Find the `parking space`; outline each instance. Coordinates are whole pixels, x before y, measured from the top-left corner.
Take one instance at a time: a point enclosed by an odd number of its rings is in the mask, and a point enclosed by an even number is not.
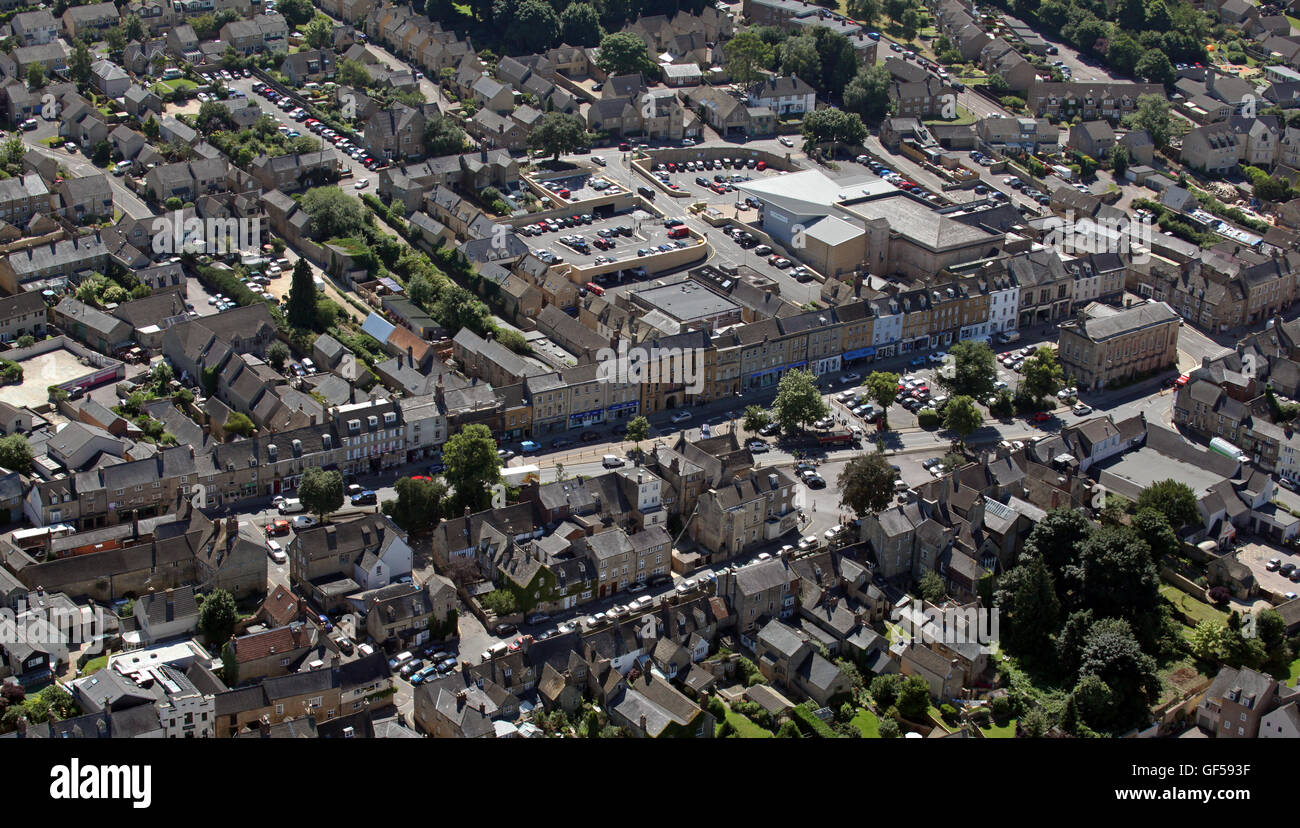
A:
[[[1242,544],[1235,553],[1235,559],[1249,567],[1257,582],[1264,589],[1281,595],[1300,593],[1300,553],[1288,547],[1277,546],[1258,540],[1252,540]],[[1276,567],[1269,562],[1277,561]]]
[[[557,178],[551,178],[537,182],[550,192],[552,201],[557,205],[594,199],[603,196],[614,195],[626,191],[625,186],[617,182],[612,176],[599,172],[588,172],[584,171]]]
[[[639,210],[602,219],[587,215],[552,221],[542,231],[539,224],[532,225],[533,230],[525,231],[540,258],[552,264],[567,262],[582,267],[613,262],[626,262],[628,271],[643,267],[642,260],[653,254],[700,244],[699,239],[673,232],[660,220],[643,211]],[[620,277],[618,273],[610,274],[606,282],[616,284],[639,275],[628,272]]]
[[[722,158],[718,159],[655,164],[651,173],[671,189],[689,193],[694,200],[710,203],[728,204],[736,202],[735,184],[757,179],[765,176],[778,175],[778,171],[770,169],[761,161]],[[758,169],[761,163],[764,169]]]

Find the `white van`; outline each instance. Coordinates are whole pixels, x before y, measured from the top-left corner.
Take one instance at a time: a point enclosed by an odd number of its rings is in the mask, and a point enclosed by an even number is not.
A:
[[[1004,331],[998,334],[999,341],[1006,343],[1012,343],[1018,341],[1020,338],[1020,333],[1015,330],[1010,331]]]
[[[603,468],[616,468],[624,466],[624,460],[616,455],[608,454],[603,456],[602,461]]]
[[[304,507],[301,501],[296,498],[278,498],[275,504],[280,514],[290,514],[299,513],[304,511]]]

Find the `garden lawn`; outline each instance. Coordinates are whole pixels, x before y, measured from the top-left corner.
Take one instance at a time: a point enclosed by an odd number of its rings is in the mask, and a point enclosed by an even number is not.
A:
[[[1016,719],[1011,719],[1005,725],[999,726],[995,724],[980,729],[983,735],[987,738],[1014,738],[1016,730]]]
[[[860,732],[863,738],[880,738],[880,720],[874,713],[865,708],[860,708],[851,720],[851,722]]]
[[[746,738],[775,738],[773,733],[761,727],[745,716],[735,712],[728,708],[726,716],[726,720],[731,723],[741,737]]]
[[[1285,683],[1289,686],[1296,687],[1299,680],[1300,682],[1300,659],[1295,659],[1289,666],[1288,676]]]
[[[197,88],[198,84],[186,78],[181,78],[169,81],[160,81],[155,84],[152,90],[160,95],[166,92],[172,92],[183,89],[188,91]]]
[[[1160,585],[1160,594],[1194,622],[1193,626],[1205,620],[1209,620],[1219,624],[1227,623],[1227,614],[1177,588],[1175,585],[1165,583]]]
[[[108,662],[109,655],[106,653],[96,658],[89,660],[82,669],[82,675],[90,675],[106,667]]]

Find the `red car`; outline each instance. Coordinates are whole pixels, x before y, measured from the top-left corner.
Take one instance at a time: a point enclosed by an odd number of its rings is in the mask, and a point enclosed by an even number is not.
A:
[[[271,537],[285,535],[289,533],[290,525],[287,520],[277,519],[266,525],[265,530],[266,534]]]
[[[765,170],[767,166],[765,161],[758,161],[756,167],[756,171],[761,171]]]
[[[1051,415],[1046,412],[1040,411],[1035,414],[1032,418],[1034,422],[1045,422],[1051,419]]]

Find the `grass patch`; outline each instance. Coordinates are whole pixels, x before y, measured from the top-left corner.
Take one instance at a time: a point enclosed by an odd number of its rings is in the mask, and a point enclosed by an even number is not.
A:
[[[741,738],[775,738],[773,733],[761,727],[745,716],[735,712],[728,707],[725,720],[732,725]]]
[[[1160,584],[1160,594],[1185,615],[1193,621],[1193,626],[1205,620],[1220,624],[1227,623],[1227,614],[1177,588],[1171,584]]]
[[[1011,719],[1006,724],[999,726],[995,724],[980,729],[981,733],[987,738],[1014,738],[1016,733],[1017,719]]]
[[[948,725],[943,719],[941,711],[935,705],[931,704],[929,708],[929,714],[931,718],[936,724],[939,727],[950,733],[954,732],[954,728]]]
[[[181,90],[191,91],[197,88],[198,84],[193,81],[186,78],[180,78],[169,81],[158,81],[150,90],[161,96],[161,95]]]
[[[922,121],[926,125],[970,125],[975,123],[977,119],[976,115],[970,110],[959,104],[957,105],[958,113],[956,118],[951,120],[937,119],[933,119]]]
[[[880,719],[872,712],[865,708],[860,708],[851,720],[851,723],[857,728],[864,738],[880,738]]]
[[[90,675],[103,669],[108,665],[109,654],[105,653],[96,658],[90,660],[82,667],[82,675]]]
[[[1295,687],[1300,679],[1300,657],[1290,663],[1287,676],[1285,682],[1288,686]]]

